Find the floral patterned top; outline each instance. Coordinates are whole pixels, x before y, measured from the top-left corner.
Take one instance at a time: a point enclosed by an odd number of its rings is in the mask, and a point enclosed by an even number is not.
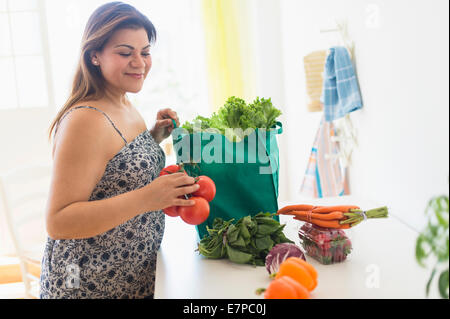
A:
[[[138,215],[124,223],[106,232],[90,238],[65,240],[53,240],[48,236],[41,267],[40,288],[40,298],[153,298],[155,281],[156,257],[163,237],[165,222],[165,216],[162,210],[151,211]],[[80,106],[73,108],[62,117],[79,108],[87,108],[99,111],[105,115],[125,142],[125,146],[107,163],[103,176],[93,190],[89,201],[102,200],[143,187],[159,176],[160,172],[165,164],[165,153],[147,129],[129,143],[125,139],[108,116],[102,111],[96,108],[88,106]]]

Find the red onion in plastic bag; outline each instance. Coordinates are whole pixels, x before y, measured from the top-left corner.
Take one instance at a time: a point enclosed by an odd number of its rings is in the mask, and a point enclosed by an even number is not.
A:
[[[281,263],[285,260],[290,257],[298,257],[306,261],[304,254],[300,247],[292,243],[281,243],[274,246],[267,255],[265,260],[265,264],[267,271],[271,274],[278,272]]]

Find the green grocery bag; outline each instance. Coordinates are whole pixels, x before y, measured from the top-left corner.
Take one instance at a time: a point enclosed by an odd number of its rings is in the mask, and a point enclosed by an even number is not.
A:
[[[210,203],[210,214],[207,220],[196,227],[200,239],[207,235],[207,226],[211,227],[216,216],[226,220],[234,218],[236,223],[240,218],[249,215],[253,216],[260,212],[277,213],[278,207],[279,153],[276,136],[282,133],[282,123],[277,121],[275,126],[268,130],[264,129],[255,129],[238,142],[228,138],[218,132],[210,131],[194,132],[190,134],[182,128],[175,129],[172,134],[174,148],[177,158],[177,164],[184,163],[184,168],[190,176],[206,175],[212,179],[216,186],[216,196]],[[278,215],[273,218],[279,221]]]

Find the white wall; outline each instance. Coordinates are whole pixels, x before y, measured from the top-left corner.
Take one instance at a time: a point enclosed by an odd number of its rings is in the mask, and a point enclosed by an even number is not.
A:
[[[331,26],[335,18],[347,19],[350,37],[354,40],[356,67],[364,104],[364,109],[352,113],[351,117],[358,131],[359,146],[354,152],[352,165],[350,169],[350,190],[354,194],[388,206],[391,213],[418,230],[424,227],[424,209],[430,197],[448,192],[449,156],[448,37],[448,0],[442,0],[397,0],[391,1],[371,0],[324,0],[306,1],[285,0],[278,2],[281,6],[281,14],[285,95],[285,132],[288,142],[288,163],[285,169],[289,171],[289,198],[298,198],[298,192],[321,114],[306,112],[305,81],[302,57],[313,50],[327,48],[334,43],[329,34],[320,34],[319,30]],[[267,38],[265,45],[271,47],[274,43],[272,38]],[[277,74],[269,79],[274,83],[279,82]]]
[[[271,98],[273,105],[283,112],[279,119],[282,123],[284,132],[277,137],[280,152],[279,157],[280,164],[279,181],[279,202],[289,200],[290,190],[292,183],[288,176],[288,169],[289,149],[286,130],[286,126],[289,122],[286,115],[287,107],[286,102],[282,36],[281,11],[280,2],[271,0],[249,0],[252,9],[249,11],[253,14],[249,18],[250,27],[253,35],[254,58],[255,80],[255,91],[256,96],[267,98]]]

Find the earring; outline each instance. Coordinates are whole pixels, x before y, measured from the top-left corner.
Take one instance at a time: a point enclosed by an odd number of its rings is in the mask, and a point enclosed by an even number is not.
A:
[[[98,61],[94,61],[93,64],[95,65],[99,65]]]

